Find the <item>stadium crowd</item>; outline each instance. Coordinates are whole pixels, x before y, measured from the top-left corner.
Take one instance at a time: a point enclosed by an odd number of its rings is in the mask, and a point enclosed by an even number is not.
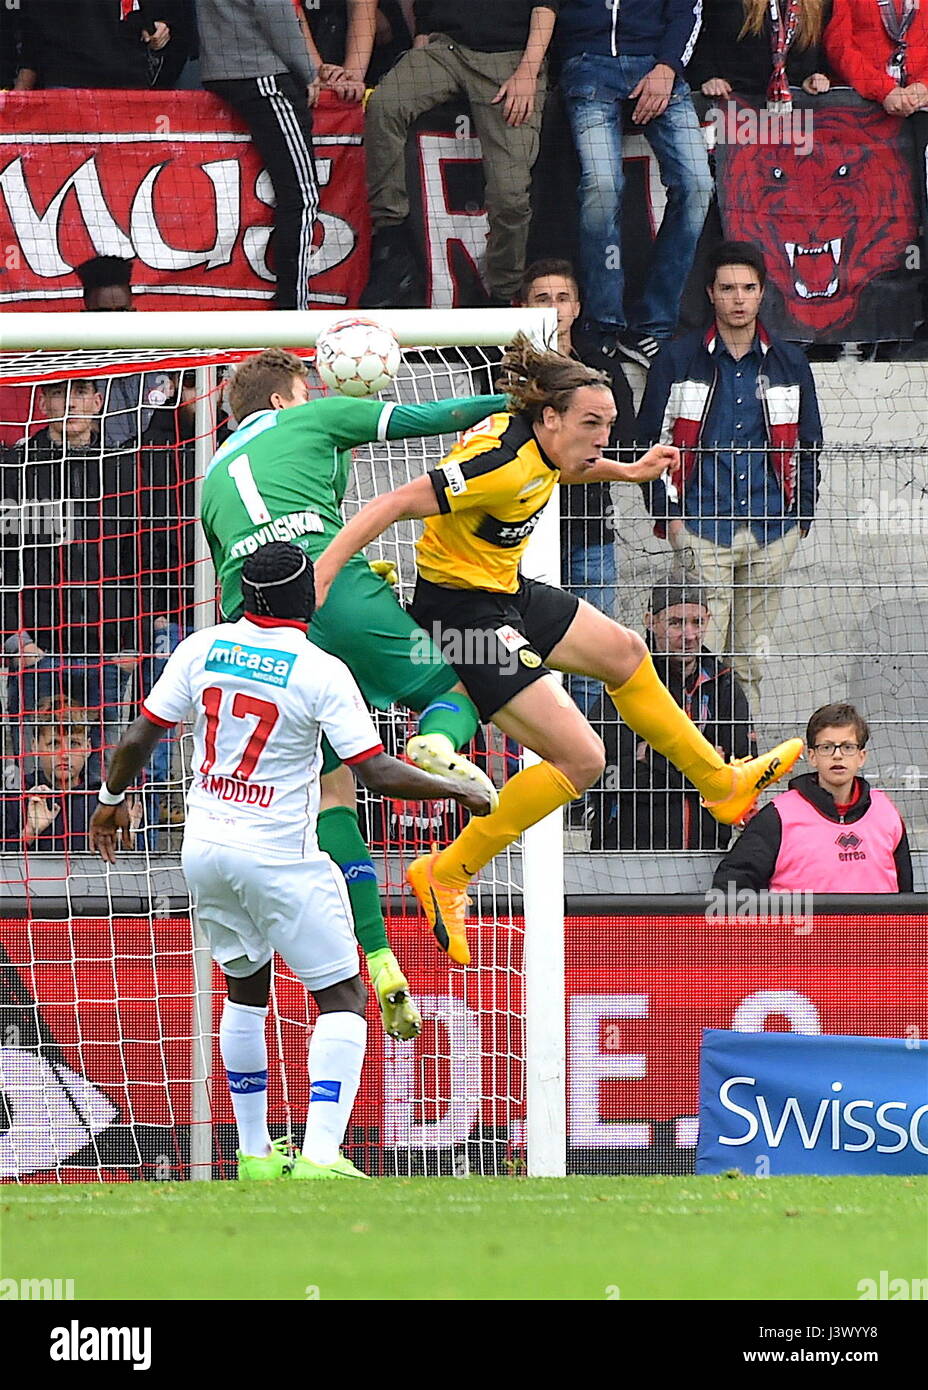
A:
[[[2,13],[0,85],[33,92],[58,88],[206,88],[230,104],[247,124],[273,182],[276,196],[276,307],[307,307],[313,230],[320,200],[312,153],[312,107],[323,89],[344,102],[364,102],[368,193],[375,245],[361,307],[409,307],[424,303],[424,273],[410,238],[405,152],[408,129],[420,115],[453,99],[468,106],[482,150],[489,232],[484,273],[489,304],[511,304],[522,282],[527,260],[560,253],[564,246],[542,244],[531,223],[540,181],[561,188],[566,170],[580,169],[574,204],[578,271],[586,328],[604,352],[647,366],[678,329],[683,291],[701,240],[716,226],[711,158],[698,128],[707,103],[745,97],[782,113],[796,92],[812,98],[844,85],[898,118],[915,118],[922,146],[928,121],[928,19],[923,6],[903,0],[672,0],[658,7],[649,0],[472,0],[464,7],[455,0],[22,0]],[[658,162],[668,200],[644,283],[626,296],[622,256],[622,128],[644,132]]]
[[[307,307],[319,193],[312,155],[313,107],[323,89],[344,102],[365,102],[367,179],[374,244],[362,308],[411,307],[424,303],[424,275],[410,235],[405,145],[411,124],[425,112],[452,99],[467,102],[482,149],[489,230],[485,269],[487,303],[555,306],[560,351],[608,373],[619,413],[610,444],[622,457],[662,440],[681,448],[681,473],[644,489],[647,509],[669,548],[667,569],[643,618],[649,644],[666,667],[666,684],[727,758],[751,752],[760,685],[757,645],[776,620],[781,581],[814,517],[822,436],[814,381],[802,349],[767,335],[760,316],[767,271],[760,250],[748,244],[712,244],[714,183],[694,96],[718,101],[741,95],[783,110],[797,88],[812,98],[842,84],[897,117],[928,124],[928,8],[898,0],[621,0],[302,0],[24,0],[0,10],[0,86],[36,93],[55,88],[208,89],[244,119],[275,186],[276,308]],[[47,383],[36,394],[32,429],[0,455],[4,500],[32,518],[38,531],[4,530],[2,550],[8,770],[3,847],[87,847],[83,787],[100,784],[100,755],[157,677],[168,653],[192,624],[191,388],[182,374]],[[571,692],[612,744],[619,779],[590,799],[594,847],[725,849],[725,840],[663,759],[647,756],[605,708],[593,683],[576,677]],[[644,282],[626,286],[622,257],[622,123],[645,134],[659,165],[668,203]],[[612,614],[618,580],[608,484],[599,484],[562,526],[564,586]],[[577,265],[542,243],[531,226],[540,162],[555,184],[576,164]],[[132,311],[131,262],[97,256],[79,268],[86,310]],[[703,270],[708,322],[699,329],[680,318],[684,289]],[[156,787],[169,784],[171,745],[166,739],[150,774]],[[637,420],[626,365],[648,372]],[[154,796],[145,814],[151,826],[166,812]],[[695,406],[682,383],[702,390]]]

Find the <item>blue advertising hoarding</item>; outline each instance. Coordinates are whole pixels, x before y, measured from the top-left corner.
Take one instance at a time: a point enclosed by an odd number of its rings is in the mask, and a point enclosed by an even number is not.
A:
[[[701,1035],[699,1133],[696,1161],[697,1174],[716,1174],[735,1169],[760,1176],[790,1174],[928,1174],[928,1044],[920,1040],[784,1033],[752,1033],[707,1029]]]

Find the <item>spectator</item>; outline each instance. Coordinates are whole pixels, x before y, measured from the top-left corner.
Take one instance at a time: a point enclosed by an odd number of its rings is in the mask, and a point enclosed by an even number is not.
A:
[[[405,224],[410,207],[404,172],[407,129],[418,116],[455,96],[467,96],[483,155],[489,234],[486,256],[486,276],[492,304],[510,305],[522,282],[529,225],[531,172],[537,156],[545,87],[545,60],[560,0],[468,0],[415,0],[417,31],[414,49],[403,56],[372,95],[367,108],[366,146],[368,187],[374,238],[370,278],[360,300],[362,307],[373,308],[422,303],[421,272],[411,250]]]
[[[13,88],[20,65],[21,27],[21,13],[18,7],[12,8],[0,3],[0,90],[9,90]]]
[[[176,442],[175,408],[178,404],[178,377],[165,371],[105,378],[103,413],[104,441],[107,448],[121,448],[138,442],[144,445]],[[136,309],[131,286],[134,261],[114,256],[96,256],[77,266],[75,271],[83,288],[83,308],[89,312],[132,312]],[[193,425],[192,408],[188,408],[184,418],[188,428]]]
[[[32,745],[35,766],[27,771],[21,794],[7,796],[4,801],[4,850],[29,849],[35,854],[89,851],[87,832],[90,818],[96,807],[100,778],[91,774],[89,766],[92,750],[88,713],[69,700],[55,697],[41,701],[35,712]],[[141,822],[142,809],[140,801],[134,797],[130,813],[135,831]]]
[[[313,231],[319,204],[318,183],[314,164],[309,90],[316,78],[315,68],[292,0],[196,0],[202,85],[229,103],[247,125],[271,179],[276,197],[274,248],[276,265],[275,309],[308,309],[313,247]]]
[[[889,797],[858,775],[867,758],[868,723],[851,704],[835,703],[823,706],[812,715],[807,728],[807,757],[815,772],[792,778],[787,792],[776,797],[749,821],[743,833],[719,863],[712,887],[790,892],[853,893],[913,892],[913,874],[905,824]],[[836,833],[835,826],[849,827]]]
[[[198,47],[195,8],[196,0],[172,0],[169,20],[170,40],[157,54],[160,64],[155,74],[152,86],[159,91],[199,86],[195,61],[198,55]],[[189,62],[194,80],[190,82],[191,72],[184,72]]]
[[[137,4],[127,5],[124,0],[20,0],[22,43],[16,89],[55,88],[119,88],[146,89],[156,85],[165,62],[176,65],[173,55],[168,59],[173,29],[183,28],[185,0],[137,0]]]
[[[137,613],[139,514],[137,507],[136,462],[134,454],[108,454],[101,444],[99,415],[103,399],[96,380],[48,383],[38,391],[38,402],[50,423],[0,457],[0,482],[9,510],[0,548],[2,607],[5,647],[15,669],[6,694],[17,749],[21,747],[15,716],[35,707],[42,698],[73,690],[82,702],[102,711],[103,724],[117,724],[123,674],[134,667],[140,642]]]
[[[38,391],[38,402],[50,423],[0,459],[0,475],[14,524],[2,557],[3,616],[8,673],[7,694],[11,749],[18,757],[28,743],[21,726],[44,698],[72,696],[95,710],[93,771],[97,770],[101,743],[115,740],[127,704],[133,703],[152,685],[179,637],[191,596],[188,565],[192,557],[192,526],[182,526],[182,516],[194,516],[189,485],[175,485],[174,473],[184,457],[175,449],[151,447],[138,452],[111,454],[101,446],[99,433],[101,394],[96,381],[49,384]],[[160,785],[169,781],[171,741],[163,740],[151,765],[151,778]],[[152,824],[158,819],[159,797],[151,805]]]
[[[691,87],[709,97],[727,99],[734,93],[752,97],[765,96],[772,105],[789,102],[789,87],[800,87],[808,94],[826,93],[831,85],[821,47],[821,35],[831,7],[830,0],[727,0],[705,0],[702,27],[686,75]]]
[[[681,449],[680,469],[644,489],[656,535],[667,537],[706,596],[711,615],[706,641],[713,650],[732,656],[734,668],[757,715],[761,671],[781,605],[781,580],[793,559],[800,535],[809,534],[818,492],[818,454],[822,433],[814,382],[808,363],[799,348],[770,337],[758,320],[767,272],[761,250],[751,243],[724,242],[708,259],[707,292],[715,318],[707,332],[694,332],[664,347],[650,372],[638,419],[638,440],[672,442]]]
[[[910,0],[835,0],[833,14],[824,32],[824,49],[836,77],[867,99],[881,104],[889,114],[906,117],[928,107],[928,7]]]
[[[603,699],[589,718],[604,740],[607,762],[605,787],[592,790],[591,844],[594,849],[718,849],[728,843],[731,828],[720,824],[701,806],[699,795],[676,768],[619,720],[612,700]],[[710,613],[699,591],[666,581],[653,588],[645,616],[646,640],[659,675],[675,699],[726,761],[733,757],[752,756],[757,752],[746,696],[730,667],[702,644]]]
[[[558,28],[562,91],[581,166],[580,186],[581,276],[588,330],[604,347],[648,368],[660,347],[675,332],[682,295],[713,191],[706,146],[683,74],[699,31],[700,0],[622,0],[563,0]],[[623,184],[622,110],[626,101],[632,101],[631,122],[643,129],[655,153],[668,196],[646,281],[635,303],[626,306],[621,247]]]
[[[178,731],[170,731],[156,745],[146,769],[148,822],[150,829],[147,846],[152,850],[168,848],[162,829],[170,820],[170,794],[182,789],[172,777],[172,762],[178,741]],[[140,701],[151,690],[166,666],[168,657],[185,635],[179,624],[160,614],[151,622],[152,640],[152,654],[143,660],[138,671],[140,683],[138,693]],[[182,811],[183,799],[181,795],[176,801],[174,809]]]
[[[367,75],[367,84],[372,87],[377,85],[396,63],[412,46],[415,31],[414,0],[381,0],[376,17],[375,47]]]
[[[614,618],[616,604],[616,562],[610,485],[593,483],[562,493],[561,554],[562,584],[573,593]],[[570,261],[553,259],[537,261],[527,269],[517,300],[526,307],[555,307],[558,317],[558,352],[609,373],[618,416],[610,436],[610,447],[618,450],[621,461],[633,459],[634,408],[631,390],[617,357],[604,358],[592,346],[580,340],[574,344],[574,329],[581,307],[576,276]],[[601,694],[601,683],[575,676],[569,682],[572,697],[587,717]]]
[[[302,9],[310,37],[310,51],[317,68],[317,78],[322,89],[333,91],[345,101],[360,101],[363,97],[378,25],[378,0],[302,0]]]
[[[103,414],[104,443],[109,450],[141,445],[137,475],[138,515],[143,520],[137,566],[150,584],[149,609],[150,613],[179,615],[189,602],[183,572],[193,561],[194,506],[192,496],[194,469],[192,449],[195,427],[195,387],[171,372],[151,372],[105,379]],[[113,256],[96,256],[75,268],[84,288],[84,309],[90,312],[128,312],[136,310],[131,287],[133,261]],[[158,754],[167,757],[171,741],[164,740]],[[163,621],[162,634],[168,627],[168,618],[156,618],[156,650],[158,625]]]

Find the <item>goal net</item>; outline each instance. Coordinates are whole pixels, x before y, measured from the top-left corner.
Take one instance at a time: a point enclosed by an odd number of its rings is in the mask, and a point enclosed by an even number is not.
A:
[[[0,1179],[73,1181],[234,1176],[235,1131],[216,1034],[224,989],[199,937],[178,863],[192,741],[187,727],[163,739],[133,798],[136,844],[111,871],[88,853],[87,826],[108,754],[181,637],[216,620],[214,576],[197,521],[199,487],[207,461],[229,428],[222,382],[229,364],[272,341],[310,353],[319,330],[342,315],[6,316],[0,372],[0,435],[5,516],[3,560],[4,650],[3,848],[0,947]],[[369,1174],[516,1174],[528,1170],[527,1112],[533,1085],[563,1087],[563,1061],[545,1059],[550,1039],[527,1043],[523,851],[500,856],[482,873],[473,891],[473,967],[455,968],[437,949],[403,880],[409,859],[453,837],[461,823],[457,807],[387,801],[359,789],[361,825],[380,874],[391,942],[413,986],[425,1025],[415,1044],[387,1040],[372,1005],[369,1051],[345,1150]],[[406,351],[390,398],[405,403],[488,392],[499,348],[521,328],[539,338],[552,327],[540,311],[376,315],[396,329]],[[277,961],[269,1025],[271,1130],[301,1140],[308,1102],[307,1037],[314,1011],[301,984]],[[345,511],[434,467],[454,441],[432,437],[359,448]],[[538,915],[537,969],[557,969],[563,923],[558,896],[559,827],[539,831],[548,895]],[[401,601],[412,596],[415,526],[396,526],[370,553],[395,561]],[[542,1131],[532,1143],[533,1172],[564,1166],[563,1124],[557,1133],[558,1105],[539,1104]],[[485,730],[472,752],[499,786],[519,767],[522,750]],[[401,753],[411,726],[404,710],[376,715],[388,752]],[[557,580],[556,522],[536,564]],[[545,960],[545,921],[552,926],[553,958]]]
[[[86,852],[86,825],[107,754],[180,637],[216,620],[214,579],[196,520],[198,482],[225,426],[222,378],[227,366],[268,341],[311,344],[328,315],[4,315],[0,366],[4,738],[0,881],[0,1181],[223,1178],[233,1175],[234,1129],[215,1033],[224,990],[195,931],[178,859],[191,745],[187,732],[163,740],[136,793],[137,847],[109,871]],[[543,823],[481,873],[473,895],[473,967],[457,970],[437,951],[404,887],[404,866],[434,841],[448,842],[459,823],[448,806],[415,807],[361,794],[361,821],[380,875],[391,939],[421,1005],[426,1027],[415,1045],[387,1041],[372,1008],[368,1057],[346,1149],[370,1174],[547,1174],[570,1171],[691,1171],[695,1146],[698,1044],[702,1027],[924,1037],[924,913],[908,902],[901,915],[730,923],[704,899],[723,845],[673,837],[680,792],[652,775],[636,744],[623,761],[608,703],[590,715],[607,742],[607,773],[576,809]],[[799,731],[819,704],[849,698],[872,725],[867,777],[890,793],[907,820],[917,890],[926,888],[928,728],[922,696],[928,671],[928,508],[925,497],[927,367],[840,361],[814,367],[825,435],[816,521],[778,581],[749,568],[734,587],[766,584],[774,601],[765,644],[705,641],[730,669],[747,657],[760,663],[748,719],[763,747]],[[656,535],[638,489],[614,484],[605,499],[584,488],[564,489],[535,534],[526,572],[564,583],[642,634],[656,589],[704,597],[679,553]],[[383,314],[407,349],[393,396],[405,402],[486,391],[500,347],[522,325],[534,332],[545,321],[520,311]],[[306,1044],[311,1015],[302,989],[285,969],[277,970],[269,1029],[271,1132],[300,1138],[307,1105]],[[452,441],[433,439],[359,449],[346,510],[432,466]],[[369,553],[395,561],[403,597],[412,591],[414,525],[397,526]],[[518,768],[523,751],[486,732],[475,750],[498,786]],[[408,719],[397,709],[379,717],[387,749],[402,750]],[[72,760],[77,784],[65,797],[56,786],[56,759]],[[722,718],[720,744],[745,730],[742,716]],[[617,846],[594,836],[615,811]],[[579,703],[602,696],[570,680]],[[644,375],[628,371],[638,403]],[[706,714],[697,688],[693,718]]]

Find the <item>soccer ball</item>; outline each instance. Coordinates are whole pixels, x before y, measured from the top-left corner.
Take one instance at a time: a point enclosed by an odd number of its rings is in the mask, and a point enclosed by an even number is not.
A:
[[[375,321],[363,318],[340,320],[324,331],[316,342],[316,367],[326,386],[350,397],[364,397],[373,396],[388,388],[395,378],[401,362],[401,349],[393,332]]]

